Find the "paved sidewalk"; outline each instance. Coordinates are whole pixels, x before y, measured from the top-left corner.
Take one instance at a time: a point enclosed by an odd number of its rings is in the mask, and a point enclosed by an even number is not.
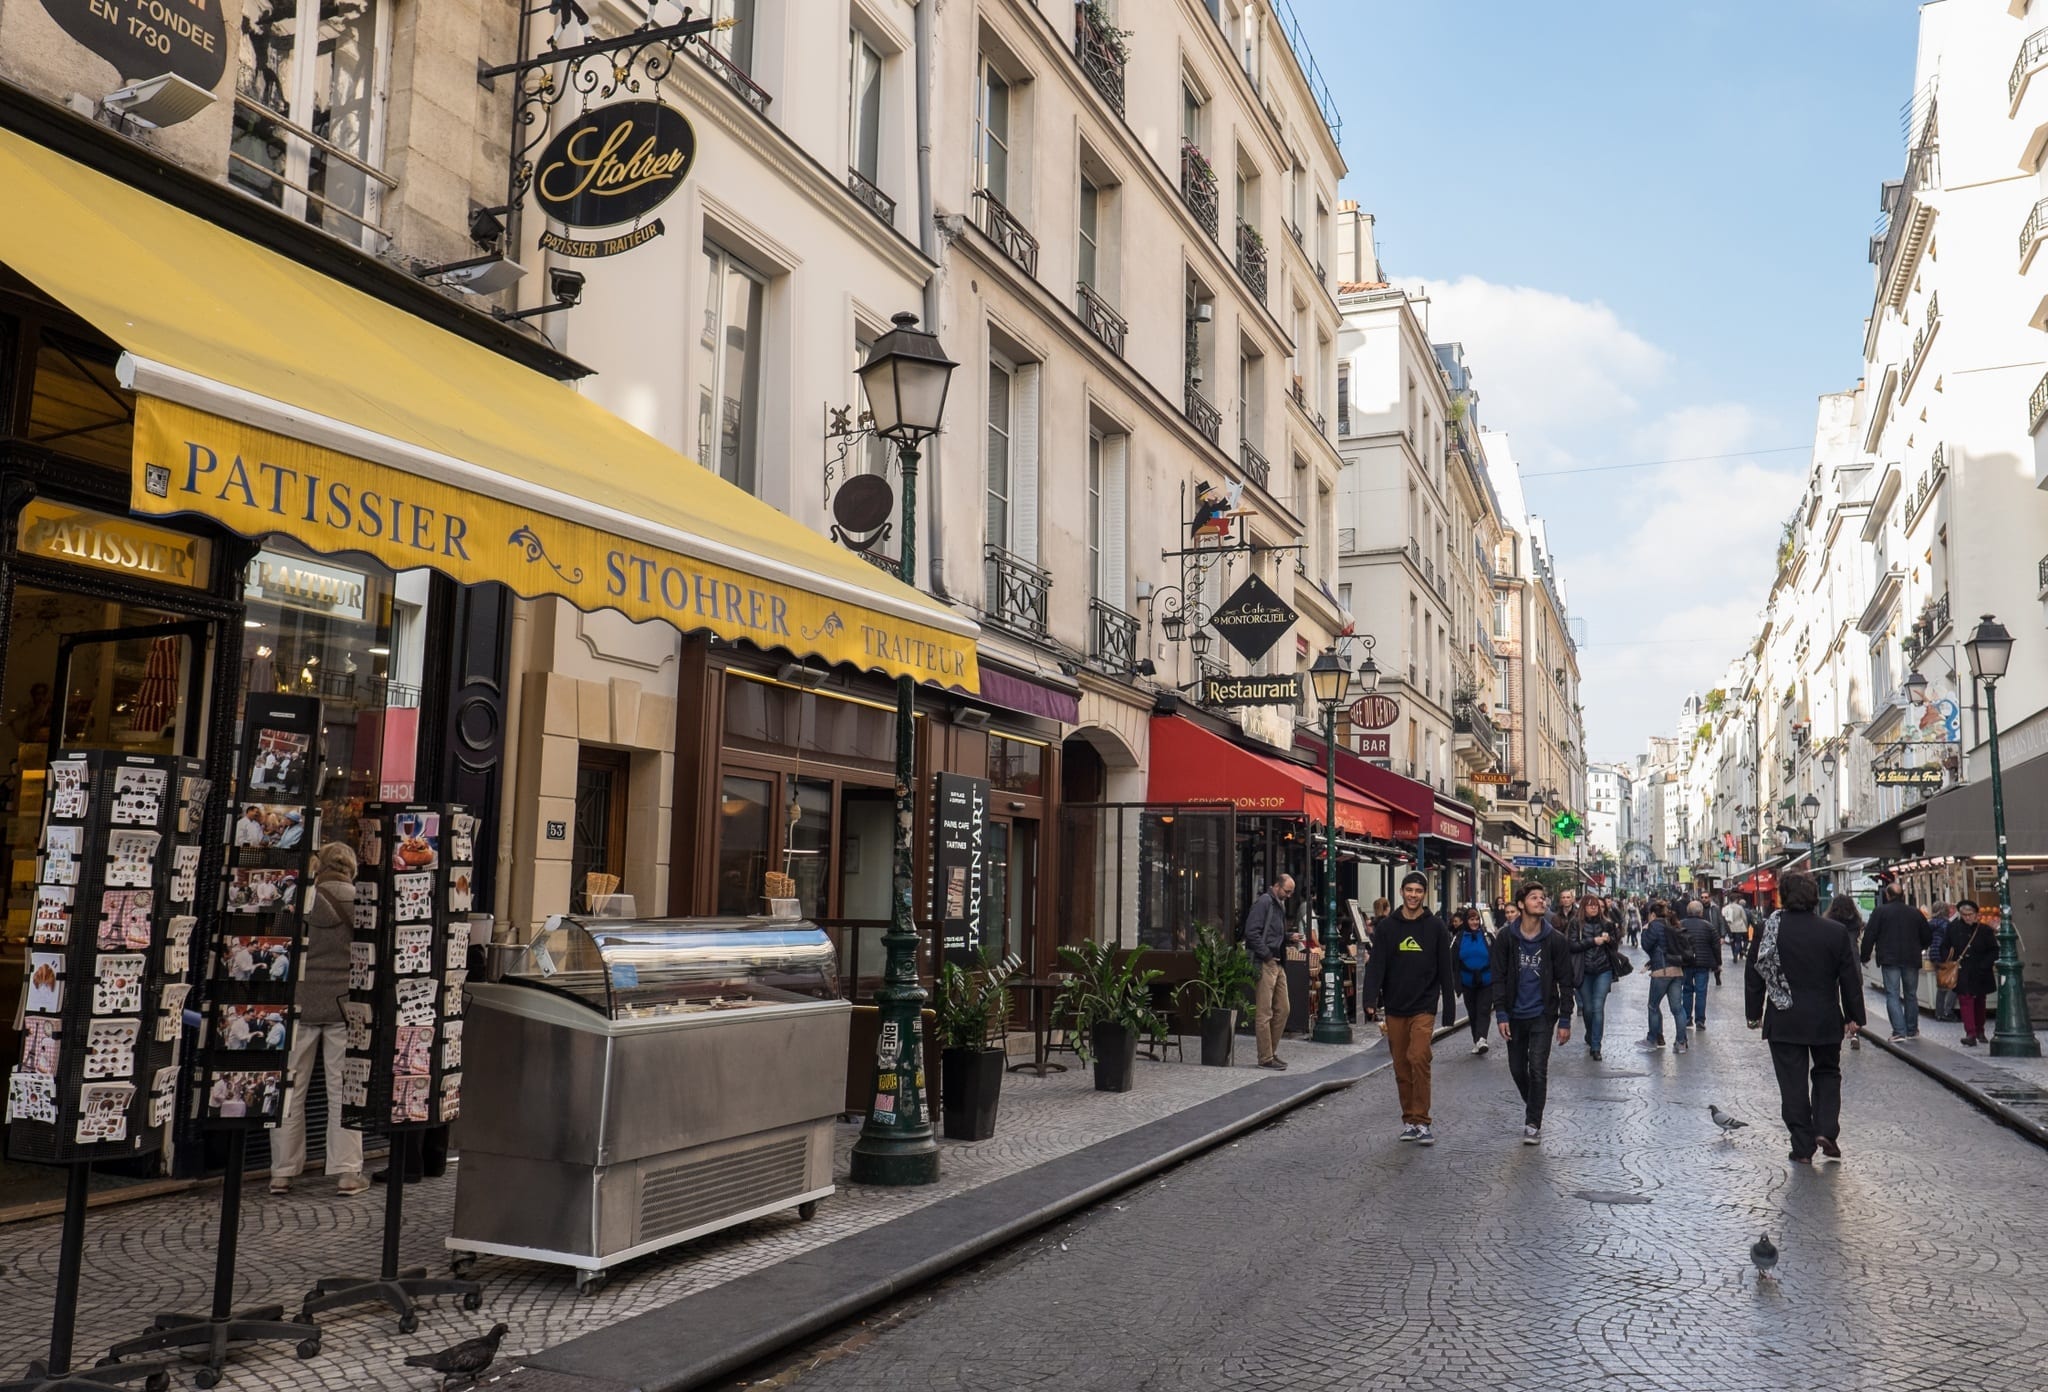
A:
[[[945,1142],[941,1183],[916,1189],[841,1188],[808,1224],[789,1213],[770,1216],[617,1268],[603,1291],[578,1298],[567,1270],[504,1259],[480,1258],[474,1275],[485,1283],[484,1308],[467,1314],[452,1300],[429,1301],[416,1336],[399,1335],[395,1319],[365,1307],[324,1320],[322,1355],[301,1363],[284,1344],[252,1348],[231,1364],[225,1385],[277,1392],[356,1392],[368,1388],[432,1387],[431,1376],[402,1366],[405,1356],[443,1347],[502,1321],[512,1327],[503,1345],[506,1362],[609,1328],[1015,1177],[1044,1205],[1057,1201],[1057,1184],[1088,1175],[1052,1171],[1053,1164],[1139,1132],[1113,1160],[1121,1170],[1143,1165],[1148,1145],[1184,1146],[1216,1131],[1263,1121],[1277,1098],[1286,1108],[1332,1084],[1310,1081],[1318,1071],[1353,1060],[1346,1082],[1384,1058],[1377,1030],[1366,1026],[1346,1048],[1288,1041],[1289,1074],[1254,1068],[1247,1039],[1233,1069],[1200,1067],[1197,1038],[1187,1040],[1189,1063],[1140,1061],[1137,1087],[1127,1094],[1098,1094],[1084,1068],[1040,1078],[1024,1073],[1006,1076],[996,1138],[976,1145]],[[210,1187],[90,1214],[74,1362],[85,1365],[115,1340],[143,1331],[159,1311],[207,1309],[216,1243],[219,1189]],[[374,1269],[380,1249],[384,1191],[344,1200],[319,1179],[301,1180],[291,1196],[272,1199],[257,1182],[246,1190],[235,1305],[298,1304],[317,1277]],[[58,1223],[43,1220],[0,1229],[0,1369],[19,1367],[44,1353],[58,1248]],[[408,1187],[401,1264],[445,1268],[458,1163],[447,1178]],[[840,1124],[836,1172],[843,1187],[857,1123]],[[701,1347],[720,1325],[692,1322],[690,1344]],[[947,1242],[955,1247],[972,1235],[956,1221],[946,1222]],[[603,1383],[552,1379],[545,1385],[596,1388]]]
[[[1988,1045],[1965,1049],[1961,1044],[1962,1028],[1960,1022],[1942,1022],[1923,1010],[1919,1017],[1919,1039],[1898,1044],[1890,1044],[1882,990],[1869,990],[1870,1033],[1865,1037],[1873,1045],[1898,1057],[2036,1142],[2048,1147],[2048,1058],[1993,1058]]]

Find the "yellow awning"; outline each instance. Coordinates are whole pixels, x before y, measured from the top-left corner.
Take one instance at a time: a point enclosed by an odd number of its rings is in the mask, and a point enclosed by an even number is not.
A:
[[[286,535],[320,552],[365,552],[395,568],[432,567],[463,583],[502,582],[523,596],[557,595],[586,610],[604,609],[942,685],[977,690],[975,625],[720,478],[560,383],[2,129],[0,176],[9,211],[0,221],[0,259],[127,349],[121,371],[138,396],[130,505],[141,515],[203,514],[245,536]]]

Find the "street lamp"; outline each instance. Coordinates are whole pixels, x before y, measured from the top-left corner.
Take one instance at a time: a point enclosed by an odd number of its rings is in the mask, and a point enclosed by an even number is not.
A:
[[[1925,675],[1916,669],[1902,682],[1902,691],[1909,703],[1916,705],[1926,704],[1929,682]]]
[[[919,939],[912,912],[912,831],[915,815],[914,726],[915,680],[904,674],[897,680],[894,859],[890,926],[882,938],[885,951],[884,983],[875,995],[878,1016],[875,1098],[851,1155],[851,1180],[862,1184],[901,1185],[933,1183],[939,1178],[939,1156],[925,1099],[921,1009],[928,995],[919,984],[916,957]],[[896,442],[903,483],[900,579],[915,586],[915,490],[920,444],[939,430],[954,362],[946,357],[935,336],[917,328],[917,315],[898,313],[892,329],[877,339],[859,373],[876,434]]]
[[[2012,635],[1990,615],[1983,615],[1964,645],[1973,678],[1983,686],[1985,696],[2000,917],[1997,966],[1999,987],[1998,1024],[1989,1052],[1996,1057],[2040,1057],[2042,1050],[2033,1030],[2027,1006],[2016,929],[2012,920],[1995,693],[1996,684],[2006,674],[2014,642]]]
[[[1351,674],[1334,646],[1326,647],[1308,671],[1312,693],[1322,712],[1326,791],[1326,809],[1323,911],[1323,958],[1317,1014],[1311,1037],[1317,1043],[1348,1044],[1354,1039],[1345,1006],[1336,922],[1337,904],[1337,802],[1335,756],[1336,718],[1350,686]]]
[[[1189,638],[1189,648],[1198,663],[1207,658],[1213,645],[1214,635],[1206,626],[1195,630]]]
[[[1805,819],[1808,867],[1810,873],[1817,871],[1820,857],[1816,840],[1816,821],[1821,808],[1821,802],[1816,795],[1810,792],[1800,801],[1799,807]]]

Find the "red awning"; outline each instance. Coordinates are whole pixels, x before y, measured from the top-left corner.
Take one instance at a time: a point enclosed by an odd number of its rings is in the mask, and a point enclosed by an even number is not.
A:
[[[1453,800],[1441,798],[1429,785],[1379,767],[1341,747],[1337,749],[1337,770],[1340,781],[1405,815],[1407,829],[1397,833],[1401,839],[1416,840],[1419,834],[1468,846],[1477,838],[1471,810]],[[1296,748],[1320,768],[1323,760],[1322,742],[1305,734],[1297,734]]]
[[[1326,791],[1320,771],[1240,747],[1178,715],[1152,718],[1148,802],[1175,804],[1230,804],[1241,813],[1301,817],[1314,822],[1324,821]],[[1344,832],[1390,840],[1414,835],[1412,829],[1396,833],[1396,810],[1369,795],[1348,787],[1339,779],[1336,825]]]
[[[1765,868],[1754,871],[1739,883],[1738,888],[1744,892],[1757,893],[1773,893],[1777,887],[1777,878],[1773,870]]]

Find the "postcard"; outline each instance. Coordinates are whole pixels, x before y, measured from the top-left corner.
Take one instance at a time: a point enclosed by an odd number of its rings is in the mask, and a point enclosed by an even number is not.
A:
[[[97,956],[92,1014],[96,1016],[112,1016],[139,1015],[142,1009],[145,957],[140,953]]]
[[[29,1014],[60,1014],[64,990],[65,959],[62,953],[30,952],[28,959],[27,986],[25,1009]]]
[[[136,1044],[140,1034],[141,1022],[138,1018],[121,1020],[94,1020],[87,1023],[85,1060],[82,1075],[85,1079],[130,1077],[136,1070]]]
[[[135,1091],[134,1085],[127,1083],[91,1083],[82,1087],[79,1096],[79,1113],[75,1136],[78,1144],[114,1142],[125,1140],[128,1134],[128,1113]]]
[[[10,1073],[6,1112],[8,1121],[29,1121],[55,1125],[59,1119],[56,1095],[56,1081],[53,1076],[16,1069]]]

